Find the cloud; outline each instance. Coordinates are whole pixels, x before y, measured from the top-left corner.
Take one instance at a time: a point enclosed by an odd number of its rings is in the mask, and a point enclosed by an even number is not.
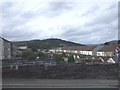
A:
[[[113,22],[113,21],[118,19],[118,10],[116,9],[118,9],[117,5],[114,5],[114,4],[110,6],[106,9],[101,10],[103,11],[98,11],[99,13],[94,16],[93,20],[90,20],[92,21],[85,23],[89,25],[103,24],[108,24],[112,22]]]
[[[86,12],[81,15],[83,16],[87,16],[91,14],[93,15],[101,8],[97,5],[94,5],[90,7]]]
[[[73,3],[71,2],[67,2],[63,1],[65,2],[49,2],[49,4],[50,10],[55,12],[58,11],[71,10],[73,7]]]
[[[75,42],[79,42],[89,44],[89,43],[93,44],[98,43],[103,43],[107,41],[114,40],[118,39],[118,24],[117,19],[118,21],[117,13],[118,15],[117,10],[117,5],[115,6],[116,5],[111,5],[106,9],[102,10],[102,12],[98,11],[101,12],[97,15],[94,15],[96,16],[92,18],[86,23],[82,26],[78,26],[80,25],[74,27],[70,26],[64,28],[62,28],[66,31],[62,34],[63,38],[69,38],[70,40],[74,40]],[[87,14],[87,18],[89,17]],[[115,14],[110,14],[113,13]],[[88,42],[85,42],[86,41]]]
[[[103,2],[101,3],[97,2],[91,3],[93,2],[87,2],[89,3],[83,2],[83,3],[72,1],[53,1],[55,0],[45,2],[41,1],[24,1],[24,0],[20,2],[5,2],[2,4],[3,20],[3,37],[7,38],[9,40],[22,40],[39,39],[43,39],[48,38],[55,37],[75,42],[80,43],[86,44],[101,43],[108,41],[117,39],[118,32],[117,29],[117,24],[118,26],[117,20],[118,18],[117,13],[118,15],[117,8],[117,2],[113,3],[114,2]]]
[[[74,6],[75,5],[71,2],[67,2],[63,1],[65,2],[61,1],[63,2],[59,1],[61,2],[49,2],[48,5],[47,9],[42,12],[42,14],[46,16],[47,17],[51,17],[49,18],[54,17],[61,15],[62,13],[66,13],[68,10],[72,10]]]

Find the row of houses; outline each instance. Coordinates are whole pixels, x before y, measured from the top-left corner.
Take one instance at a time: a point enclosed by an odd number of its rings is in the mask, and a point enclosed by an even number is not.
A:
[[[79,46],[65,47],[61,48],[63,47],[52,49],[48,50],[53,53],[66,53],[69,57],[69,54],[72,54],[78,63],[80,60],[80,62],[86,58],[87,61],[89,59],[93,60],[91,59],[95,60],[99,60],[103,62],[110,62],[110,61],[114,63],[117,62],[118,62],[118,60],[120,57],[120,45],[118,44],[115,44],[111,45],[102,45],[94,46],[96,45],[92,46]],[[81,55],[86,55],[85,58],[82,58]],[[88,57],[89,56],[91,57]]]
[[[52,54],[57,53],[63,53],[63,52],[67,54],[67,55],[72,54],[73,54],[74,58],[80,59],[81,58],[80,55],[94,56],[93,57],[94,60],[94,57],[98,57],[101,58],[102,56],[102,59],[100,60],[104,61],[104,58],[108,57],[111,58],[116,57],[115,59],[119,57],[120,57],[120,44],[114,44],[112,45],[99,45],[95,46],[97,45],[89,46],[77,46],[61,47],[48,50],[48,51],[54,53]],[[27,46],[23,46],[19,47],[16,46],[11,42],[1,37],[0,38],[0,60],[7,59],[16,59],[18,54],[20,53],[19,50],[22,50],[20,51],[28,49]],[[52,57],[51,53],[50,54]]]
[[[119,50],[120,46],[120,45],[116,44],[112,45],[105,45],[91,46],[77,46],[65,47],[61,48],[63,47],[52,49],[48,50],[54,53],[62,52],[67,53],[72,53],[85,55],[98,56],[108,56],[112,57],[113,56],[117,53],[116,51],[117,47]]]
[[[0,60],[9,59],[16,59],[18,51],[16,46],[14,45],[13,44],[13,43],[1,37],[0,38]]]

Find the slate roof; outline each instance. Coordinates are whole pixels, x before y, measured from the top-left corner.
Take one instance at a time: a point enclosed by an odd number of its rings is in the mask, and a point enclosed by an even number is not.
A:
[[[104,45],[99,51],[109,52],[110,51],[114,52],[117,46],[118,47],[120,48],[120,44],[114,44],[112,45]]]
[[[87,51],[91,51],[95,48],[97,47],[95,46],[72,46],[70,47],[63,47],[63,50],[74,50]]]

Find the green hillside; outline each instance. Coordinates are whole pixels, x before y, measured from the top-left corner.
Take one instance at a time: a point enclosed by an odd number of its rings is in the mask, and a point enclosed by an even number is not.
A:
[[[105,42],[104,45],[109,45],[116,44],[120,44],[120,40],[112,40],[114,41]]]
[[[34,50],[39,48],[40,49],[47,49],[59,47],[68,46],[81,46],[82,44],[75,43],[68,41],[63,40],[54,38],[50,38],[52,39],[37,40],[24,41],[16,42],[12,42],[17,46],[24,46],[25,45],[29,47],[30,48],[34,49]]]

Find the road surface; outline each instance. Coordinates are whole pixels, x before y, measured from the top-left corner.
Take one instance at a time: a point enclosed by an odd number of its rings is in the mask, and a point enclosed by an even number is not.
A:
[[[2,83],[2,87],[5,88],[118,88],[118,81],[116,80],[100,80],[96,79],[98,80],[94,79],[96,80],[92,79],[91,80],[85,79],[75,79],[69,80],[53,79],[28,79],[12,78],[3,78]]]

